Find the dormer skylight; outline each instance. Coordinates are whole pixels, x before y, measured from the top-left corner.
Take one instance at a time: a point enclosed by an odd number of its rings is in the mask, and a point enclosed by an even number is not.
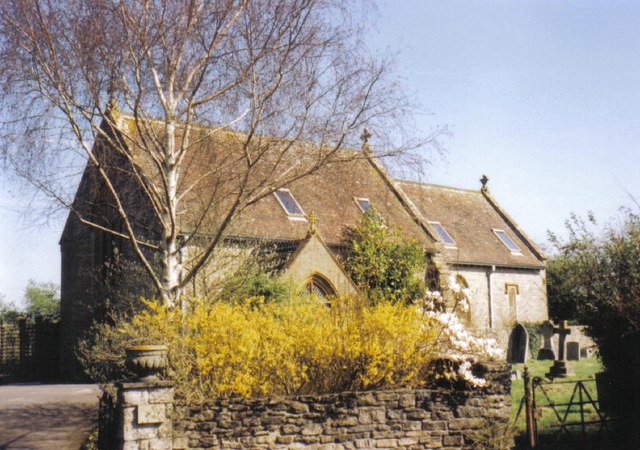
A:
[[[274,194],[282,207],[290,218],[304,218],[304,212],[289,189],[280,189],[276,191],[275,190]]]
[[[448,247],[456,247],[456,243],[442,225],[441,223],[437,222],[428,222],[434,229],[437,233],[441,241]]]
[[[510,250],[512,254],[521,254],[521,251],[517,244],[502,230],[498,229],[493,229],[493,231],[503,244]]]
[[[365,213],[369,212],[370,204],[370,202],[368,198],[354,198],[355,201],[359,208]]]

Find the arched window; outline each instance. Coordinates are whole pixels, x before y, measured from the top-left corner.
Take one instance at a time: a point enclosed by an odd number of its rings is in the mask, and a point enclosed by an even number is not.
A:
[[[319,298],[324,301],[327,301],[332,297],[336,296],[336,292],[329,280],[322,276],[318,274],[314,274],[305,282],[304,291],[308,294]]]

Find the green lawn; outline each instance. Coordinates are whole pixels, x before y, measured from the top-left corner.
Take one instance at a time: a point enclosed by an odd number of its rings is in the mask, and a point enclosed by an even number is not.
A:
[[[576,381],[582,380],[585,388],[593,400],[597,400],[597,395],[594,374],[603,370],[600,361],[596,358],[587,358],[580,361],[567,363],[575,370],[575,376],[549,381],[545,376],[553,362],[532,360],[526,364],[531,377],[540,377],[544,380],[541,388],[536,389],[536,403],[540,413],[538,424],[539,437],[541,442],[556,442],[559,435],[559,421],[550,405],[555,405],[558,413],[564,418],[567,406],[576,386]],[[519,406],[524,394],[524,387],[522,376],[525,364],[517,364],[512,366],[513,370],[517,370],[520,375],[519,379],[512,381],[512,420],[515,419]],[[577,426],[570,426],[570,434],[562,436],[560,447],[547,446],[543,448],[569,448],[565,439],[582,442],[581,427]],[[580,409],[579,405],[573,405],[566,419],[567,423],[580,423]],[[516,434],[524,437],[526,428],[524,406],[516,424]],[[584,405],[585,420],[597,420],[598,416],[592,405]],[[599,425],[587,426],[587,435],[598,434]],[[584,402],[588,399],[585,393],[583,395]],[[580,398],[576,392],[576,399]]]

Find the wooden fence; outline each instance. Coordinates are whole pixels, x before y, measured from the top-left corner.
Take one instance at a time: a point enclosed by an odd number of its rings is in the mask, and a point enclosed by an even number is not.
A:
[[[33,319],[23,318],[16,321],[0,323],[0,383],[46,381],[57,381],[59,372],[59,341],[60,330],[59,323],[40,318]]]

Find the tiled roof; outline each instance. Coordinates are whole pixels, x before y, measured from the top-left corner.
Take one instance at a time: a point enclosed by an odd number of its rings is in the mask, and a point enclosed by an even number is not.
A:
[[[296,173],[303,173],[327,156],[326,149],[312,144],[257,136],[247,145],[243,133],[198,127],[192,129],[190,150],[184,160],[180,191],[185,205],[178,218],[186,231],[198,229],[198,234],[214,233],[244,184],[251,192],[261,193],[272,187],[263,181],[277,179],[295,198],[305,216],[290,217],[274,194],[269,194],[246,208],[232,220],[225,234],[230,237],[278,241],[298,241],[306,237],[309,226],[308,215],[313,212],[318,219],[317,231],[332,248],[343,242],[347,228],[357,224],[363,213],[355,200],[366,198],[390,227],[401,230],[406,236],[422,243],[425,248],[433,250],[438,233],[428,222],[440,222],[456,243],[456,247],[443,246],[443,255],[450,263],[489,264],[529,267],[543,267],[545,258],[536,246],[500,208],[487,192],[462,190],[414,182],[392,180],[378,161],[363,152],[345,149],[331,156],[331,160],[309,175],[298,177]],[[127,135],[129,148],[139,147],[136,164],[145,167],[153,173],[153,165],[143,147],[141,138],[132,128],[132,121],[123,116],[120,125]],[[523,251],[515,255],[501,241],[493,230],[502,230]],[[247,149],[258,162],[247,173],[245,162]],[[155,132],[157,127],[152,125],[150,131]]]
[[[320,235],[330,244],[335,244],[344,240],[346,229],[355,225],[362,219],[363,213],[356,202],[355,198],[368,198],[370,203],[383,218],[388,225],[403,232],[405,236],[419,241],[427,248],[431,248],[431,241],[411,217],[395,195],[387,186],[381,176],[365,158],[358,158],[347,162],[339,162],[327,164],[315,173],[294,182],[286,186],[294,196],[300,206],[308,216],[312,211],[318,218],[317,228]],[[308,220],[293,219],[288,216],[274,195],[270,195],[244,211],[233,223],[230,231],[231,235],[280,239],[300,239],[305,237],[309,227]]]
[[[426,222],[439,222],[455,242],[456,246],[444,246],[443,254],[449,263],[466,264],[491,264],[518,267],[544,267],[544,256],[508,216],[506,216],[492,198],[480,191],[472,191],[408,181],[398,181],[399,185],[419,210]],[[521,250],[521,254],[514,254],[501,241],[493,230],[503,230],[506,234]]]
[[[326,156],[326,151],[316,145],[256,136],[249,146],[254,155],[262,152],[245,183],[246,168],[244,155],[245,135],[231,131],[194,128],[191,132],[190,150],[183,162],[184,169],[179,190],[185,192],[184,206],[179,218],[185,231],[191,231],[202,212],[206,211],[204,221],[197,225],[199,235],[214,232],[244,184],[247,189],[258,193],[271,186],[263,180],[292,180],[281,186],[289,190],[307,217],[312,212],[317,216],[317,231],[330,246],[343,242],[348,227],[356,226],[364,214],[354,199],[366,198],[390,227],[400,230],[406,236],[422,243],[425,248],[432,249],[433,242],[409,213],[395,192],[388,187],[389,178],[381,169],[379,163],[373,164],[363,152],[349,149],[340,150],[311,174],[298,178],[295,173],[303,173]],[[310,224],[306,217],[289,217],[274,194],[270,194],[245,209],[232,220],[225,234],[231,237],[297,241],[306,237]],[[128,136],[127,143],[130,149],[144,147],[131,119],[124,117],[120,124]],[[153,165],[144,151],[132,152],[138,157],[135,163],[153,172]],[[283,157],[281,151],[285,146],[287,150]],[[155,138],[161,139],[161,130]]]

